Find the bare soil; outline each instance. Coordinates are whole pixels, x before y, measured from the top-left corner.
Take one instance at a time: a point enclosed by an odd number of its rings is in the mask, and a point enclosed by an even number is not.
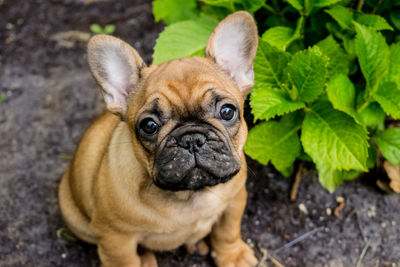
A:
[[[0,0],[0,92],[6,96],[0,107],[0,266],[100,266],[95,246],[80,242],[65,241],[57,236],[57,232],[63,225],[57,201],[57,185],[83,132],[94,118],[104,109],[101,97],[90,75],[86,61],[86,38],[91,24],[116,24],[116,35],[135,47],[147,62],[151,62],[152,48],[163,25],[154,23],[151,11],[151,2],[143,0],[102,2],[84,5],[82,0]],[[289,193],[293,180],[281,177],[271,166],[263,166],[249,159],[248,202],[242,225],[243,238],[254,247],[262,266],[274,266],[271,260],[266,258],[265,250],[284,266],[356,266],[359,261],[362,266],[400,266],[400,196],[379,191],[372,181],[377,174],[365,175],[357,180],[345,183],[334,194],[330,194],[319,185],[317,176],[312,165],[305,166],[296,201],[289,201]],[[214,266],[210,256],[188,255],[183,247],[174,251],[157,253],[159,266]],[[73,33],[66,40],[55,34],[78,30],[83,33]],[[290,242],[305,234],[304,239],[296,244],[290,246]],[[339,211],[337,197],[343,197],[343,208]]]

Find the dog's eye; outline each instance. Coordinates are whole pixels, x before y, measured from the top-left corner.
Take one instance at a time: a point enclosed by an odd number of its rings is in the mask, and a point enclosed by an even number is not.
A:
[[[140,123],[140,128],[142,133],[146,135],[153,135],[157,133],[159,128],[159,125],[151,118],[145,118],[147,119],[143,119]]]
[[[227,121],[231,121],[235,119],[236,117],[236,109],[233,105],[229,104],[224,104],[221,108],[220,112],[220,116],[221,120]]]

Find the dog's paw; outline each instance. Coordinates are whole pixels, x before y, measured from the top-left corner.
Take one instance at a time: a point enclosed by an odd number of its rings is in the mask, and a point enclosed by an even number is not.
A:
[[[184,245],[186,246],[186,250],[190,253],[188,254],[192,254],[196,253],[203,256],[207,255],[209,252],[209,248],[205,241],[204,240],[200,240],[195,244],[187,245],[189,244]]]
[[[140,256],[141,262],[141,267],[158,267],[157,263],[156,258],[153,252],[147,251],[142,255]]]
[[[244,241],[240,240],[229,248],[223,251],[222,250],[218,252],[214,251],[212,252],[212,256],[214,260],[218,267],[254,267],[257,265],[258,261],[254,254],[253,250],[247,245]]]

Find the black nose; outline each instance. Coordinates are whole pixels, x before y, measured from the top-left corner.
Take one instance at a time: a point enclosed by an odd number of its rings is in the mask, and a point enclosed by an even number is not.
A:
[[[196,151],[204,145],[206,141],[206,137],[202,134],[198,133],[188,133],[190,134],[186,134],[182,135],[178,142],[178,145],[182,147],[191,151],[191,152]]]

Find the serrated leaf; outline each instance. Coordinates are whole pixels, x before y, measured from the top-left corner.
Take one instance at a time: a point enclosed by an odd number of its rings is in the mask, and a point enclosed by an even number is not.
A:
[[[324,165],[320,165],[318,164],[316,165],[318,172],[318,177],[319,181],[323,187],[327,189],[330,193],[334,192],[342,183],[344,179],[343,175],[342,174],[343,171],[331,168]]]
[[[276,26],[278,27],[273,27],[264,32],[263,36],[262,34],[262,39],[267,42],[271,45],[283,51],[285,51],[286,48],[290,42],[294,33],[294,31],[292,28],[280,26]]]
[[[390,57],[389,62],[390,60],[389,66],[389,70],[387,75],[387,79],[390,80],[395,81],[400,87],[400,42],[393,44],[390,47]]]
[[[348,30],[352,28],[353,14],[353,10],[339,5],[324,11],[327,13],[344,29]]]
[[[301,119],[300,119],[292,113],[283,117],[280,121],[271,121],[260,123],[250,130],[245,147],[245,152],[252,158],[263,164],[268,164],[269,160],[279,170],[283,170],[293,164],[296,158],[300,153],[300,143],[298,133],[301,127]]]
[[[238,0],[238,1],[243,7],[243,8],[251,13],[253,13],[259,9],[265,4],[265,0]]]
[[[354,110],[355,102],[356,91],[354,85],[347,76],[343,74],[339,74],[330,80],[327,86],[327,94],[330,101],[335,109],[342,111],[353,117],[356,115]]]
[[[318,43],[317,45],[321,50],[323,54],[329,58],[328,65],[328,73],[327,75],[329,79],[335,76],[340,73],[348,74],[349,68],[349,58],[344,51],[335,40],[331,34],[328,37]]]
[[[305,104],[302,102],[292,102],[288,96],[283,92],[279,90],[266,86],[266,87],[259,85],[252,90],[250,98],[250,105],[255,119],[266,120],[300,109],[305,107]]]
[[[191,20],[179,22],[167,26],[163,32],[159,35],[154,49],[153,60],[153,64],[159,64],[170,60],[197,55],[205,50],[208,38],[218,22],[214,19],[208,17],[204,17],[197,20]]]
[[[378,91],[373,92],[373,96],[375,100],[379,103],[385,112],[386,114],[390,115],[395,119],[400,119],[400,90],[396,83],[395,82],[387,81],[389,82],[384,82],[380,84],[377,90]]]
[[[314,3],[313,3],[315,7],[326,7],[337,3],[343,1],[341,0],[314,0]]]
[[[304,0],[288,0],[289,4],[293,6],[293,7],[299,11],[302,11],[304,6]]]
[[[303,145],[304,150],[313,160],[316,164],[339,170],[347,170],[352,169],[366,171],[367,151],[368,147],[366,130],[361,126],[355,123],[353,118],[340,111],[333,109],[330,103],[326,101],[317,101],[307,112],[303,123],[301,140]]]
[[[289,61],[290,61],[291,55],[277,49],[266,42],[264,40],[260,39],[258,44],[258,48],[256,57],[254,63],[255,80],[255,84],[262,84],[267,85],[273,88],[284,88],[284,84],[286,81],[286,75],[285,70]]]
[[[287,70],[291,81],[298,92],[299,100],[303,101],[308,102],[312,101],[322,93],[324,88],[326,78],[327,66],[327,58],[321,54],[320,50],[316,46],[312,49],[308,49],[308,50],[297,53],[289,64]]]
[[[384,37],[380,33],[354,22],[356,28],[357,36],[357,55],[361,70],[367,82],[367,88],[373,88],[377,83],[382,76],[388,71],[389,65],[389,48]]]
[[[366,107],[357,113],[357,121],[364,125],[368,127],[378,127],[382,125],[383,125],[385,117],[385,113],[377,102],[372,102]]]
[[[396,165],[400,165],[400,128],[390,128],[378,134],[375,140],[384,157],[393,164]]]
[[[377,15],[369,14],[360,14],[356,19],[356,20],[358,23],[376,30],[393,30],[393,29],[383,17]]]
[[[162,20],[168,25],[177,22],[196,18],[198,16],[197,1],[195,0],[153,0],[153,14],[156,22]]]
[[[276,170],[278,170],[281,174],[283,176],[286,178],[288,178],[293,174],[294,170],[294,164],[289,165],[291,166],[282,169],[278,169],[275,165]]]

